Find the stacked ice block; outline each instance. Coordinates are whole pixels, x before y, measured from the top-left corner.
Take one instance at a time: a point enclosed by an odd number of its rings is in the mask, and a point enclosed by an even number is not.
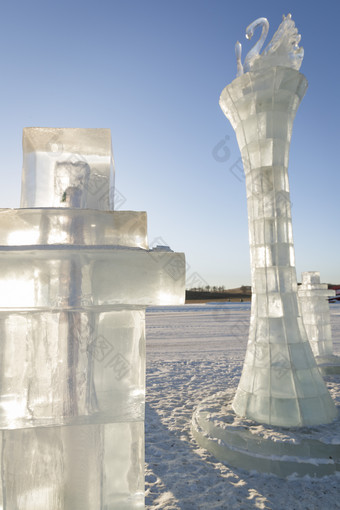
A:
[[[0,391],[1,463],[0,508],[7,510],[102,510],[144,508],[145,307],[149,305],[180,304],[184,302],[185,263],[183,254],[148,250],[145,212],[113,211],[113,166],[110,131],[106,129],[69,129],[25,128],[23,137],[24,156],[21,210],[0,210],[0,306],[1,354]]]
[[[302,272],[302,283],[299,287],[298,291],[302,317],[311,346],[315,357],[333,355],[333,347],[328,298],[336,293],[328,289],[328,285],[320,283],[320,273],[315,271]]]

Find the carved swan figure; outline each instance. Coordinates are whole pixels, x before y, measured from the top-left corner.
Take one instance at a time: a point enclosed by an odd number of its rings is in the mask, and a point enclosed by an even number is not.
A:
[[[244,72],[250,71],[254,61],[260,57],[260,52],[263,46],[269,30],[269,23],[266,18],[262,17],[252,22],[246,29],[246,37],[249,41],[253,37],[254,31],[258,26],[262,26],[262,30],[260,38],[249,52],[245,58],[244,63]]]
[[[269,30],[269,24],[267,18],[259,18],[250,24],[246,30],[246,36],[249,40],[253,35],[254,31],[258,26],[262,26],[262,30],[260,38],[247,55],[242,66],[241,58],[242,46],[238,41],[235,47],[237,63],[237,76],[241,75],[245,72],[259,70],[274,66],[284,66],[299,70],[301,65],[304,54],[304,50],[298,46],[302,36],[299,34],[290,13],[286,16],[283,16],[283,20],[274,35],[271,41],[260,56],[260,53]]]

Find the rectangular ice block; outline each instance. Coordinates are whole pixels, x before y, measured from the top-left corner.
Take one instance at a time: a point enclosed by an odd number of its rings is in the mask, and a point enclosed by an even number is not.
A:
[[[69,245],[115,245],[148,249],[147,236],[147,216],[145,212],[125,211],[101,211],[90,209],[53,208],[35,208],[31,209],[0,209],[0,246]]]
[[[72,311],[65,310],[21,312],[0,312],[0,358],[5,369],[0,372],[0,429],[53,425],[123,421],[136,421],[144,419],[145,378],[145,310],[80,309]]]
[[[43,247],[39,249],[3,248],[0,252],[0,308],[26,309],[37,308],[51,308],[55,309],[91,306],[111,306],[116,305],[125,308],[136,306],[167,305],[184,304],[185,268],[185,254],[140,249],[136,248],[86,247],[73,246],[69,247],[59,247]]]
[[[144,421],[132,423],[110,423],[110,424],[36,428],[0,432],[0,445],[2,456],[2,462],[0,494],[0,508],[18,510],[139,510],[144,508]]]
[[[110,129],[54,128],[29,128],[23,129],[23,161],[21,207],[25,208],[34,207],[65,207],[106,210],[113,210],[114,184],[114,168]]]

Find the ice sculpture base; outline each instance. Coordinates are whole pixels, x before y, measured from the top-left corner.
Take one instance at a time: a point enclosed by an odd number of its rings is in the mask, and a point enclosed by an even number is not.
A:
[[[289,428],[274,427],[257,423],[246,418],[241,418],[236,415],[231,406],[235,391],[217,393],[206,399],[199,405],[192,418],[192,433],[198,444],[207,450],[218,459],[237,468],[274,474],[280,478],[309,476],[317,478],[337,474],[340,470],[340,417],[330,424],[313,427]]]
[[[340,356],[334,355],[329,355],[325,356],[317,356],[315,359],[317,364],[320,371],[323,376],[330,375],[340,375]]]

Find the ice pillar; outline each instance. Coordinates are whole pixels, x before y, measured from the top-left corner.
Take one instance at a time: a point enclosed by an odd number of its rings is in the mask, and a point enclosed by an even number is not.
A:
[[[289,148],[294,117],[307,88],[307,82],[304,76],[294,69],[276,66],[255,72],[247,72],[236,79],[222,91],[220,106],[234,128],[241,153],[245,173],[248,211],[252,288],[251,324],[246,355],[242,374],[233,404],[236,413],[260,422],[280,426],[302,426],[331,422],[337,414],[335,406],[318,370],[299,312],[288,177],[288,164]]]
[[[308,337],[315,357],[325,357],[333,355],[333,346],[328,297],[334,296],[335,291],[328,289],[328,285],[320,283],[320,273],[315,271],[302,272],[302,283],[298,289],[298,293],[303,321],[306,331]]]

